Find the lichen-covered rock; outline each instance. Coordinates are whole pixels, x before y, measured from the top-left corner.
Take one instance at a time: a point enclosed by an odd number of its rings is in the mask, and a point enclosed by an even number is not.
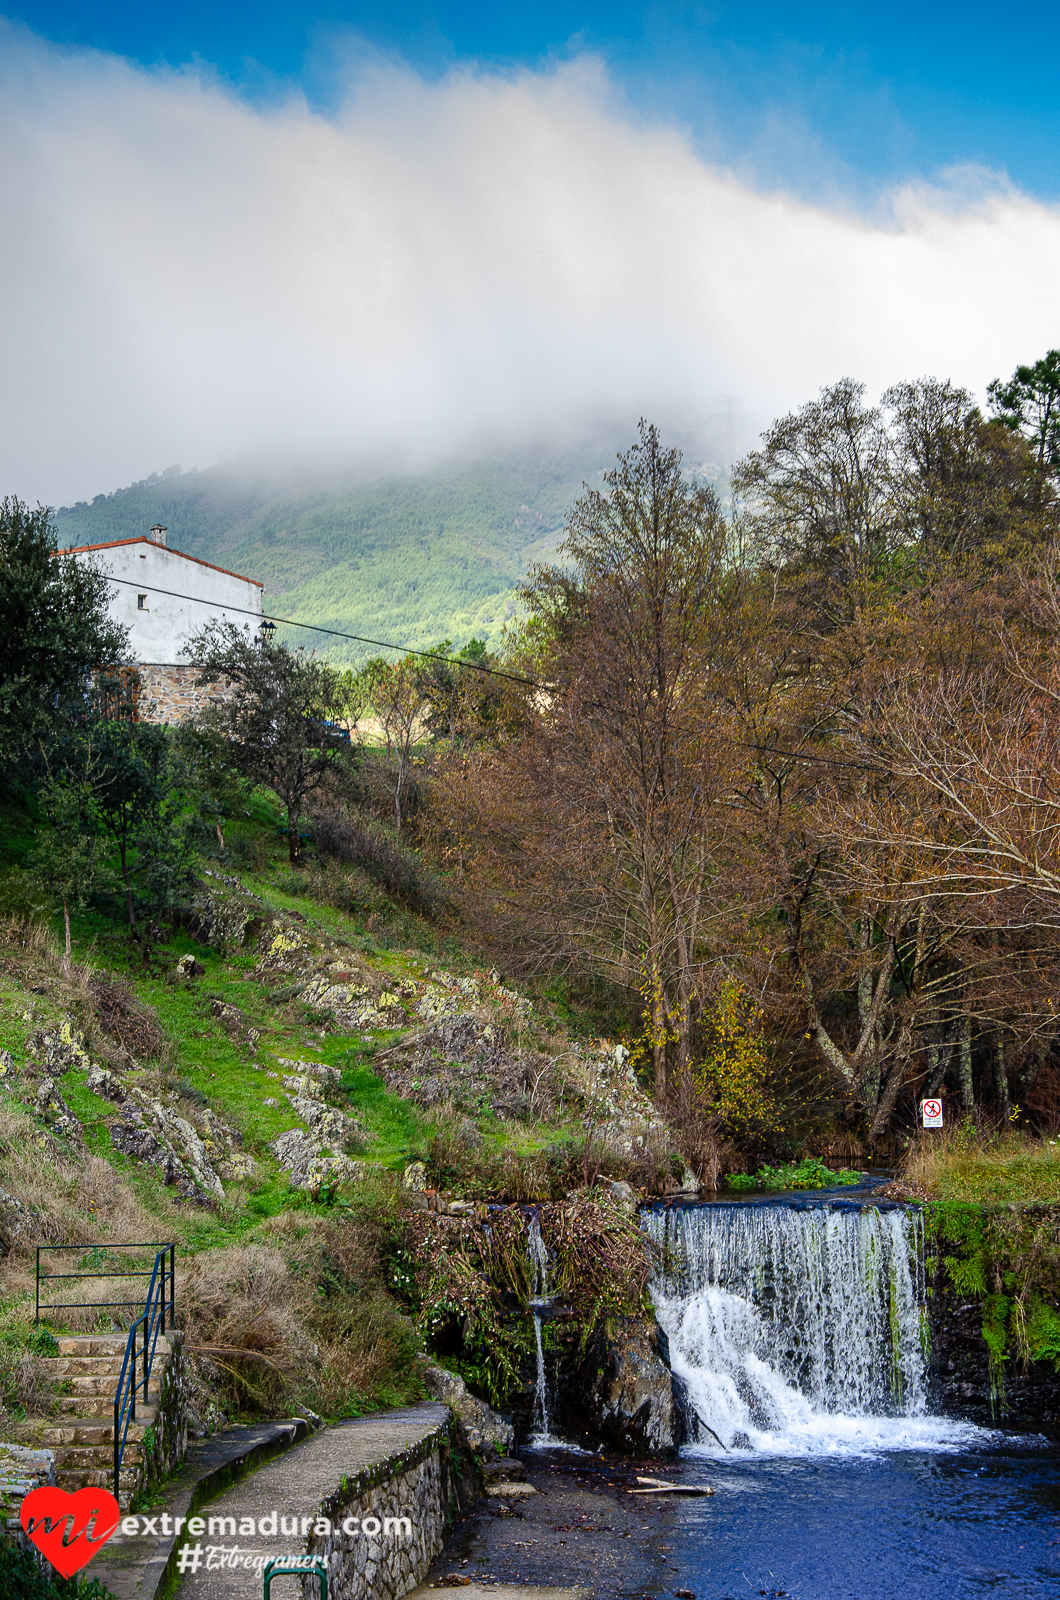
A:
[[[259,940],[260,958],[257,969],[260,974],[294,973],[304,970],[312,959],[312,950],[308,939],[290,926],[273,924],[264,930]]]
[[[605,1044],[592,1051],[579,1050],[570,1059],[568,1071],[598,1131],[615,1149],[627,1154],[635,1154],[652,1140],[669,1137],[666,1122],[637,1082],[626,1046]]]
[[[258,898],[247,893],[226,893],[222,890],[206,889],[191,900],[185,920],[189,929],[200,942],[216,947],[232,946],[239,947],[244,943],[248,927],[262,916],[262,904]]]
[[[17,1071],[13,1063],[10,1052],[5,1049],[0,1052],[0,1081],[10,1081],[17,1077]]]
[[[110,1127],[113,1147],[136,1160],[148,1162],[157,1167],[165,1184],[175,1186],[182,1197],[200,1204],[211,1204],[224,1197],[224,1189],[201,1138],[189,1121],[143,1090],[133,1089],[131,1097],[121,1107],[121,1120]]]
[[[341,1182],[359,1181],[365,1174],[365,1164],[355,1160],[343,1153],[330,1151],[312,1133],[302,1129],[292,1129],[282,1135],[270,1145],[280,1165],[288,1172],[292,1187],[314,1192],[323,1186]]]
[[[20,1237],[31,1238],[37,1231],[37,1215],[17,1197],[4,1191],[0,1191],[0,1257],[9,1254],[16,1240]]]
[[[76,1143],[83,1142],[84,1130],[80,1121],[67,1105],[57,1087],[53,1077],[49,1076],[43,1079],[38,1088],[35,1099],[36,1112],[54,1134]]]
[[[94,1063],[89,1071],[86,1085],[89,1090],[100,1097],[118,1104],[123,1103],[128,1097],[128,1091],[122,1080],[114,1073],[99,1064]]]
[[[425,1355],[419,1358],[425,1390],[430,1397],[449,1406],[461,1426],[471,1448],[477,1454],[490,1458],[503,1457],[509,1454],[514,1438],[514,1427],[508,1420],[470,1392],[462,1378],[434,1364]]]
[[[57,1028],[36,1030],[27,1038],[27,1049],[37,1057],[50,1077],[57,1078],[62,1076],[73,1067],[89,1069],[92,1063],[85,1047],[85,1035],[68,1019],[64,1019]]]
[[[369,1139],[357,1119],[326,1102],[323,1097],[323,1081],[340,1076],[334,1069],[304,1062],[284,1062],[307,1070],[285,1076],[282,1082],[293,1109],[307,1124],[307,1128],[290,1130],[274,1141],[271,1147],[281,1165],[288,1171],[293,1186],[313,1191],[329,1183],[358,1180],[363,1174],[363,1164],[352,1159],[352,1154],[365,1148]]]
[[[612,1339],[601,1331],[591,1343],[586,1366],[587,1379],[582,1410],[586,1429],[619,1450],[634,1455],[660,1455],[674,1452],[680,1439],[680,1422],[672,1375],[660,1352],[656,1326],[642,1319],[631,1319],[619,1325]]]

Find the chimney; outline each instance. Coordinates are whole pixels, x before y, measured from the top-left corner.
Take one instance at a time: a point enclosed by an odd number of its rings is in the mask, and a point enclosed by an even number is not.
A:
[[[167,527],[160,524],[156,524],[151,527],[148,534],[148,540],[165,548],[167,540]]]

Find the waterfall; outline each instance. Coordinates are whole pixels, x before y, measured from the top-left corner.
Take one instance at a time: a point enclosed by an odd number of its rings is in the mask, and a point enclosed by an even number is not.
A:
[[[937,1446],[964,1429],[927,1415],[926,1326],[922,1220],[919,1213],[828,1204],[714,1204],[642,1212],[642,1224],[663,1250],[652,1288],[658,1322],[669,1339],[672,1370],[684,1385],[691,1430],[706,1446],[789,1454],[884,1448],[931,1441]]]
[[[561,1443],[551,1435],[545,1362],[542,1338],[542,1309],[550,1304],[549,1282],[550,1260],[548,1250],[541,1236],[537,1212],[531,1216],[528,1228],[528,1245],[533,1281],[533,1291],[528,1302],[533,1316],[536,1351],[536,1382],[533,1417],[536,1429],[531,1436],[531,1443],[541,1447]]]

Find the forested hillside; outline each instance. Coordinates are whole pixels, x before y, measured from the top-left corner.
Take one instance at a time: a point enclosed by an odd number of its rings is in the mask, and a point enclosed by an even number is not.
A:
[[[460,642],[474,634],[495,642],[514,609],[513,589],[531,561],[549,558],[558,542],[565,512],[586,480],[596,483],[612,452],[589,450],[562,456],[523,455],[499,461],[453,461],[415,476],[390,476],[359,482],[352,472],[305,469],[282,476],[266,463],[223,464],[200,472],[175,469],[56,513],[60,544],[73,545],[136,536],[158,521],[168,526],[171,546],[258,578],[266,584],[266,604],[282,615],[418,647],[446,636]],[[333,639],[327,651],[336,660],[351,660],[359,650]]]

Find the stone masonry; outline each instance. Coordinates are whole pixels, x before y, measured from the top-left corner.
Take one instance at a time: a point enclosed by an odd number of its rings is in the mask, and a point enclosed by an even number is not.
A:
[[[140,683],[138,703],[139,713],[143,720],[158,723],[176,724],[195,714],[228,695],[227,679],[198,687],[199,669],[193,665],[145,663],[137,668]]]

